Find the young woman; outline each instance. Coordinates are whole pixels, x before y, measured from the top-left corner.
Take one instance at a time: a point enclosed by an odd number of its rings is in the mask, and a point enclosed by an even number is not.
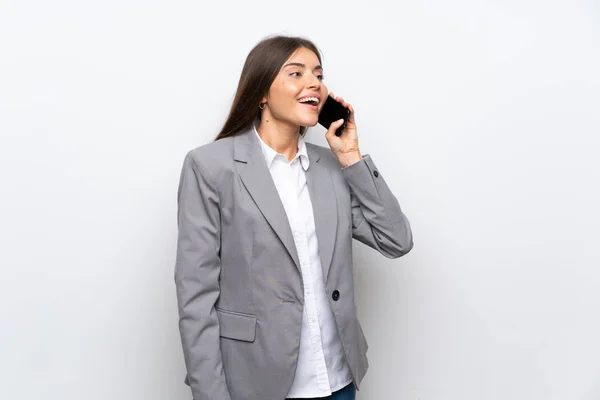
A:
[[[327,94],[318,48],[311,42],[302,38],[278,36],[263,40],[251,50],[246,60],[229,116],[215,141],[190,151],[183,164],[178,195],[178,237],[175,273],[181,337],[187,371],[186,383],[190,385],[195,400],[275,400],[309,398],[352,400],[368,366],[366,355],[368,346],[357,318],[354,297],[352,238],[357,239],[390,258],[400,257],[411,250],[413,243],[410,226],[397,201],[370,157],[360,153],[353,107],[339,97],[334,97],[352,112],[340,138],[333,134],[343,121],[334,122],[325,135],[330,149],[304,142],[305,128],[316,125]]]

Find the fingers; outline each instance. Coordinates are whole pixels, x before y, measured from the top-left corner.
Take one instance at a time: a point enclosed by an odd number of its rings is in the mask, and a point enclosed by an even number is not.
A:
[[[326,137],[331,136],[335,136],[335,133],[338,128],[344,123],[344,119],[340,119],[331,123],[329,128],[326,133]]]

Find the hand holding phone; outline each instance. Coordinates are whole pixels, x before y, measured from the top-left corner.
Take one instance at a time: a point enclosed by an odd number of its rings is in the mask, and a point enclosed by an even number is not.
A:
[[[335,135],[339,137],[342,133],[346,126],[346,124],[350,115],[350,110],[342,105],[342,104],[333,98],[332,96],[328,95],[326,100],[319,114],[318,122],[324,127],[328,129],[333,122],[343,119],[344,123],[336,130]]]
[[[347,167],[361,160],[362,156],[359,148],[357,131],[355,121],[355,116],[353,106],[340,97],[336,97],[332,92],[324,104],[319,117],[319,123],[327,129],[326,138],[331,150],[338,160],[343,168]],[[342,135],[342,131],[346,132]]]

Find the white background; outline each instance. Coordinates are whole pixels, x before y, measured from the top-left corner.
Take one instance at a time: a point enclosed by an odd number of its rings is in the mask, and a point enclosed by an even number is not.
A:
[[[302,35],[314,40],[323,52],[327,85],[355,106],[362,153],[370,153],[412,223],[416,246],[408,256],[392,261],[356,242],[357,302],[369,344],[370,368],[358,398],[364,400],[590,400],[600,398],[600,274],[599,238],[600,28],[600,4],[596,1],[541,1],[297,2],[267,1],[230,2],[113,0],[100,2],[3,0],[0,6],[0,399],[62,400],[190,400],[191,392],[183,385],[184,367],[178,332],[173,270],[176,234],[176,189],[185,152],[213,139],[224,121],[247,53],[263,36],[277,33]],[[321,126],[308,131],[309,141],[326,145]]]

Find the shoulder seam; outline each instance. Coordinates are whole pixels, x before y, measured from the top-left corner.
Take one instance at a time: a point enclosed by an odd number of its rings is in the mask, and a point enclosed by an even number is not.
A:
[[[205,172],[211,182],[211,185],[214,189],[217,194],[219,201],[219,205],[221,202],[221,193],[218,185],[216,185],[216,180],[212,174],[209,168],[201,168],[201,163],[191,154],[192,161],[198,173],[202,175]],[[190,153],[194,152],[194,150],[193,149]]]

